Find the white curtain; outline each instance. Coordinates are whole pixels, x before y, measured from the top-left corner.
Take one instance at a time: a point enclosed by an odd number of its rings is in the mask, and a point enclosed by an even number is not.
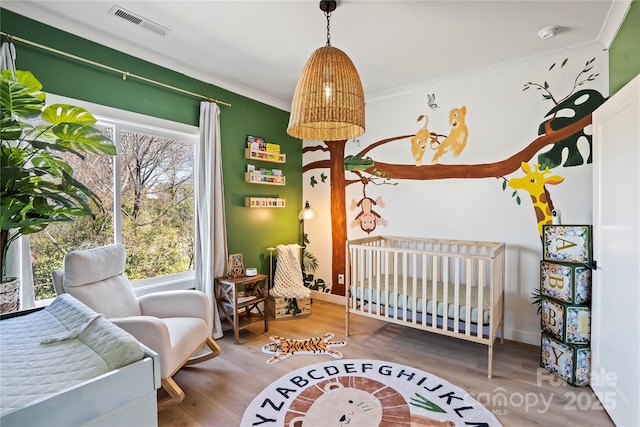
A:
[[[196,209],[195,214],[196,223],[195,242],[195,262],[196,288],[207,295],[213,308],[213,338],[221,338],[223,334],[216,304],[214,278],[225,275],[227,259],[227,246],[225,217],[219,121],[220,110],[217,104],[203,101],[200,106],[200,139],[197,151],[195,174]]]
[[[11,244],[7,254],[6,265],[6,275],[19,278],[20,284],[20,308],[25,309],[35,307],[35,299],[29,240],[28,236],[22,236]],[[4,41],[0,47],[0,72],[10,68],[13,78],[15,79],[16,64],[15,66],[16,52],[13,43]]]

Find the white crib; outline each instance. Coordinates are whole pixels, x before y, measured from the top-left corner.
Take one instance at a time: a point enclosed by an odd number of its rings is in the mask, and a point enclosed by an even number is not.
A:
[[[492,375],[493,345],[500,329],[501,343],[504,335],[504,289],[505,243],[491,242],[378,236],[346,241],[346,284],[347,294],[346,317],[346,335],[349,336],[349,317],[351,313],[488,345],[488,378]]]

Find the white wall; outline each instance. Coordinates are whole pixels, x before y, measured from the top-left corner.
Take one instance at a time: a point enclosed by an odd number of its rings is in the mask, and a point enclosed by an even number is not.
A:
[[[596,80],[579,87],[596,89],[606,97],[608,89],[607,52],[597,51],[589,54],[564,52],[555,55],[501,66],[430,83],[402,95],[366,102],[366,133],[359,138],[359,144],[348,140],[345,155],[356,154],[365,147],[382,139],[415,133],[422,124],[415,121],[421,113],[429,116],[429,131],[441,134],[449,134],[448,115],[450,108],[466,105],[469,136],[465,150],[456,159],[449,153],[441,158],[441,164],[473,164],[498,162],[522,150],[536,138],[538,126],[553,103],[543,99],[540,91],[522,89],[526,82],[548,83],[554,96],[562,98],[570,93],[576,77],[588,60],[595,57],[593,73],[600,73]],[[388,235],[502,241],[507,244],[505,338],[533,344],[540,343],[540,322],[530,298],[532,291],[539,286],[539,267],[542,251],[533,207],[528,192],[518,191],[523,203],[518,205],[510,189],[502,190],[502,179],[484,178],[480,179],[408,180],[391,180],[395,185],[366,185],[367,197],[375,198],[381,196],[386,206],[375,210],[389,222],[386,227],[378,226],[372,235]],[[318,213],[320,218],[307,222],[305,228],[311,242],[309,250],[318,257],[321,266],[315,276],[331,281],[331,224],[329,204],[329,183],[321,183],[320,174],[329,170],[315,170],[305,172],[303,182],[304,199],[309,200]],[[561,209],[563,224],[591,224],[591,164],[569,168],[557,167],[552,173],[566,178],[561,184],[547,186],[556,209]],[[414,164],[408,138],[372,150],[367,155],[385,163]],[[362,198],[362,184],[347,186],[347,225],[351,223],[358,211],[348,210],[352,199]],[[326,153],[316,151],[304,155],[303,165],[329,157]],[[348,239],[367,236],[361,229],[348,227]],[[427,106],[427,95],[435,93],[439,109],[433,110]],[[424,167],[429,167],[434,151],[428,150],[424,157]],[[586,160],[588,154],[587,145],[583,143],[581,150]],[[312,188],[309,184],[312,175],[319,183]],[[505,178],[518,177],[524,175],[518,171]],[[346,179],[355,179],[354,175],[346,170]],[[562,69],[559,64],[566,58],[570,59]],[[311,141],[305,141],[305,146],[318,145]],[[537,163],[535,155],[528,164]],[[557,66],[548,71],[555,61]]]

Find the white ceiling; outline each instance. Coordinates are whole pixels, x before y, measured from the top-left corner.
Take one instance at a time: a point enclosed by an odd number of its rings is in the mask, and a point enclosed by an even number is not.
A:
[[[631,3],[621,0],[447,1],[341,0],[331,18],[331,44],[347,53],[359,71],[367,101],[395,94],[431,81],[568,49],[604,49],[609,47]],[[288,111],[299,74],[312,52],[326,43],[326,20],[317,0],[191,1],[139,1],[117,0],[106,1],[2,0],[2,7],[79,36]],[[169,34],[163,37],[107,13],[115,4],[171,30]],[[559,27],[558,36],[544,41],[537,36],[539,30],[551,26]]]

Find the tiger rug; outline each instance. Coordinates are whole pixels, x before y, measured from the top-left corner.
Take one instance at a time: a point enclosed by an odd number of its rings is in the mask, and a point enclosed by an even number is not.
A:
[[[269,337],[273,342],[262,346],[262,352],[266,354],[275,354],[265,363],[270,364],[275,364],[279,362],[295,355],[318,355],[327,354],[337,359],[341,359],[344,355],[340,352],[332,349],[334,347],[343,347],[348,344],[343,341],[330,341],[335,335],[330,332],[322,336],[304,339],[294,339],[286,338],[274,335]]]

